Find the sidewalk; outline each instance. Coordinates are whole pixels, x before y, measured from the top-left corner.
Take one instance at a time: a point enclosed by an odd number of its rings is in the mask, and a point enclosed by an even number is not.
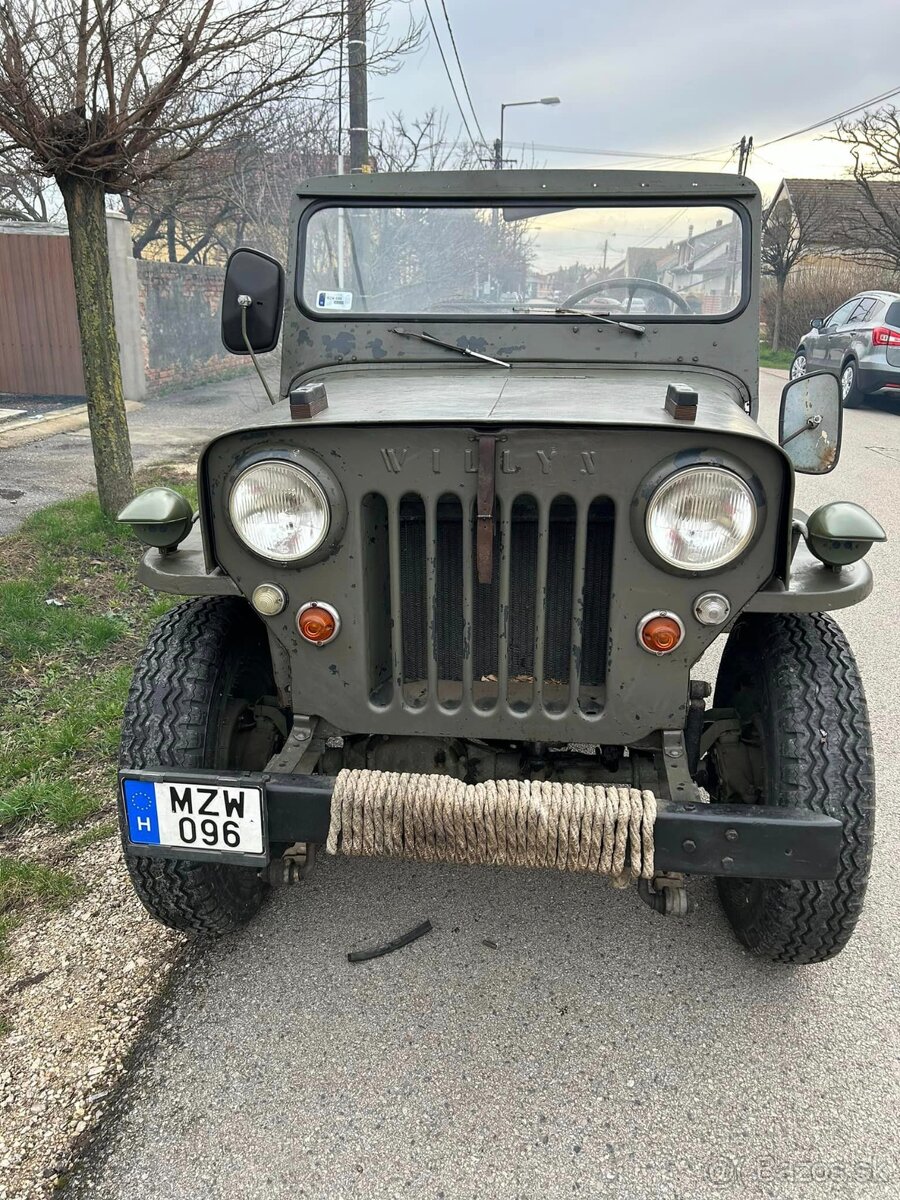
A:
[[[140,467],[185,456],[220,431],[268,419],[270,413],[277,421],[284,406],[272,409],[255,374],[251,370],[238,377],[150,398],[140,406],[134,406],[128,415],[135,467]],[[76,422],[80,427],[41,438],[38,426],[34,426],[35,440],[0,450],[0,537],[11,534],[26,517],[50,503],[89,491],[95,486],[90,437],[85,418]]]

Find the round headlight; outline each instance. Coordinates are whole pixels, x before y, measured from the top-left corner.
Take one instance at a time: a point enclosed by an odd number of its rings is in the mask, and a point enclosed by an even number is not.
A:
[[[719,569],[739,556],[752,540],[757,524],[757,507],[750,488],[737,474],[723,468],[698,466],[680,471],[666,479],[652,496],[646,513],[646,532],[653,550],[668,564],[685,570],[708,571]]]
[[[329,530],[330,512],[328,501],[320,484],[308,471],[288,461],[265,461],[249,467],[236,481],[229,499],[229,513],[235,530],[243,542],[257,554],[278,562],[292,562],[308,557],[323,543]]]

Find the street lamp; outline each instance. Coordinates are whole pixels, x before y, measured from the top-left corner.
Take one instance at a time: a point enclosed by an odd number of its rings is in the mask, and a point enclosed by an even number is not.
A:
[[[512,107],[539,105],[557,105],[561,102],[558,96],[550,96],[528,101],[502,103],[500,110],[500,137],[495,143],[495,169],[502,169],[503,165],[504,127],[505,109]]]

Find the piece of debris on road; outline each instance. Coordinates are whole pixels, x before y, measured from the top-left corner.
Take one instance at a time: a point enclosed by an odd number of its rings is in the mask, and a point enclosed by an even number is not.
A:
[[[386,955],[400,949],[425,935],[432,930],[431,922],[427,919],[406,933],[383,945],[372,949],[352,951],[347,954],[348,961],[352,963],[366,961]]]

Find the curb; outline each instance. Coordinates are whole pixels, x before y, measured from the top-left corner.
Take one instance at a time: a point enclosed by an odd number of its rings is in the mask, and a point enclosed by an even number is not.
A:
[[[87,405],[79,405],[54,413],[0,423],[0,450],[12,448],[44,439],[59,433],[74,432],[87,427],[89,422]],[[126,401],[124,405],[126,412],[140,411],[144,404],[135,401]]]

